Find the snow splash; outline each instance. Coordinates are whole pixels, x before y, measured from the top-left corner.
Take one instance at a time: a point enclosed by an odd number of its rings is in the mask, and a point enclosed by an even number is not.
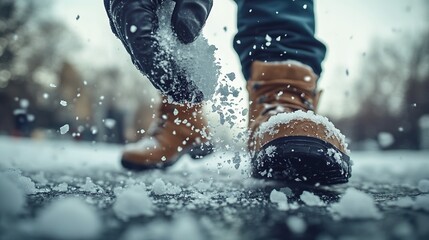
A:
[[[217,49],[214,45],[209,45],[207,38],[201,35],[193,42],[189,44],[182,44],[177,38],[171,27],[171,18],[175,3],[172,0],[164,3],[158,11],[159,23],[159,28],[156,35],[160,47],[166,55],[171,57],[171,60],[177,64],[182,69],[186,72],[188,81],[194,82],[195,84],[204,95],[204,100],[209,100],[213,97],[220,73],[220,63],[216,61],[214,54]]]

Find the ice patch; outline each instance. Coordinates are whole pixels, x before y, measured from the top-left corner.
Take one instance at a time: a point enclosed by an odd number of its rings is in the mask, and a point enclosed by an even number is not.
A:
[[[60,199],[55,201],[42,210],[36,219],[34,225],[35,230],[39,235],[55,239],[92,239],[97,237],[101,231],[101,222],[95,210],[83,201],[75,198],[68,198],[64,199]]]
[[[331,207],[331,211],[335,213],[341,218],[361,219],[372,218],[376,219],[381,218],[381,214],[377,208],[373,197],[365,193],[354,188],[348,188],[338,203],[334,203]]]
[[[288,113],[279,113],[269,118],[269,120],[261,124],[257,133],[257,136],[262,137],[262,135],[266,133],[275,134],[276,132],[276,126],[283,124],[287,124],[292,121],[301,120],[309,120],[317,124],[323,125],[326,129],[326,135],[328,138],[333,137],[337,138],[344,147],[347,154],[349,153],[348,146],[345,136],[325,117],[318,115],[311,111],[306,112],[299,110],[294,112]]]
[[[121,192],[117,194],[117,199],[113,206],[113,209],[117,217],[121,219],[126,221],[130,218],[143,215],[147,216],[151,216],[154,214],[153,209],[154,207],[151,199],[146,191],[146,186],[143,184],[139,185],[135,185],[127,188]]]
[[[277,204],[279,210],[287,210],[289,209],[288,202],[286,195],[282,192],[278,191],[274,189],[273,189],[270,194],[270,201]]]
[[[295,234],[301,234],[305,232],[307,228],[307,225],[303,219],[299,217],[295,216],[290,216],[286,221],[287,224],[290,230]]]
[[[324,206],[325,204],[320,198],[312,193],[311,193],[307,191],[303,191],[303,192],[300,197],[300,198],[306,205],[311,206]]]
[[[13,215],[21,213],[24,211],[24,207],[26,202],[26,198],[25,193],[17,184],[5,176],[0,174],[0,216],[7,215]]]

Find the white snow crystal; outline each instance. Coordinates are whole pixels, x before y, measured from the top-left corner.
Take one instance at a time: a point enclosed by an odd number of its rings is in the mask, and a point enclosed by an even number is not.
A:
[[[261,137],[266,133],[274,134],[276,130],[275,129],[277,125],[283,124],[287,124],[292,121],[301,120],[309,120],[317,124],[323,125],[326,129],[326,133],[328,138],[333,136],[337,138],[345,148],[347,154],[349,151],[347,148],[348,144],[346,143],[346,139],[344,135],[325,117],[318,115],[311,111],[306,112],[299,110],[291,113],[279,113],[269,118],[269,120],[261,124],[257,133]]]
[[[105,120],[104,118],[104,123],[107,128],[112,129],[116,124],[116,120],[107,118]]]
[[[418,183],[418,190],[423,193],[428,193],[429,191],[429,180],[427,179],[421,179]]]
[[[150,216],[154,215],[153,209],[154,207],[151,199],[146,191],[146,186],[143,184],[139,185],[135,185],[127,188],[122,192],[117,195],[116,201],[113,206],[113,209],[117,217],[121,219],[126,221],[130,218],[143,215]]]
[[[340,217],[343,218],[362,219],[369,218],[373,218],[377,219],[381,217],[381,214],[377,208],[373,197],[365,193],[354,188],[348,188],[338,203],[332,204],[331,209],[334,212]]]
[[[17,186],[18,185],[7,177],[0,174],[0,216],[5,215],[12,215],[17,214],[23,212],[25,203],[26,203],[25,194],[23,190]]]
[[[152,192],[156,195],[162,195],[166,194],[166,186],[163,180],[159,178],[154,181],[152,185]]]
[[[56,200],[40,212],[35,222],[35,228],[38,234],[44,236],[55,239],[92,239],[97,237],[101,231],[101,222],[94,208],[87,204],[82,200],[75,198],[66,198],[62,199]]]
[[[311,193],[307,191],[303,191],[303,192],[300,197],[300,198],[306,205],[311,206],[324,206],[325,204],[320,198],[312,193]]]
[[[303,219],[299,217],[295,216],[290,216],[287,220],[286,222],[290,230],[295,234],[301,234],[305,232],[307,228],[307,225]]]
[[[67,106],[67,102],[65,100],[61,100],[60,103],[60,105],[65,106]]]
[[[278,191],[274,189],[273,189],[270,194],[270,201],[274,203],[277,203],[278,205],[279,210],[286,210],[289,208],[288,205],[288,201],[286,195],[282,192]]]
[[[60,128],[60,132],[62,135],[66,134],[69,130],[69,124],[66,124],[61,127]]]

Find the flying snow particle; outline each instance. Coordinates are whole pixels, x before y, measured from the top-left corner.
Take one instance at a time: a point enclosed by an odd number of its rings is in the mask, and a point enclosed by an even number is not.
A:
[[[305,232],[307,228],[307,225],[303,219],[299,217],[295,216],[290,216],[287,220],[286,222],[290,230],[295,234],[301,234]]]
[[[65,106],[67,106],[67,102],[65,100],[61,100],[60,103],[60,105]]]
[[[66,124],[61,127],[60,128],[60,132],[62,135],[66,134],[69,130],[69,124]]]
[[[21,99],[19,103],[21,108],[28,108],[29,105],[29,101],[26,99]]]
[[[303,9],[307,9],[308,5],[307,7],[307,4],[304,4],[303,7]]]
[[[137,27],[135,25],[131,25],[130,30],[131,33],[135,33],[137,31]]]
[[[106,118],[105,120],[104,118],[104,123],[107,128],[111,129],[115,126],[116,122],[114,119]]]
[[[385,148],[390,146],[394,143],[394,139],[393,135],[387,132],[380,132],[378,135],[378,141],[381,147]]]

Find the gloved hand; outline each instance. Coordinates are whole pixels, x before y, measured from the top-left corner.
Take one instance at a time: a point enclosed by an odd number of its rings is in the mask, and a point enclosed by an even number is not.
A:
[[[185,71],[179,68],[169,55],[161,50],[155,35],[158,25],[157,11],[163,2],[172,0],[104,0],[105,7],[108,15],[113,33],[120,39],[128,52],[131,56],[133,62],[149,79],[156,88],[160,90],[163,95],[172,97],[175,102],[199,102],[203,100],[202,92],[198,90],[194,83],[187,80]],[[198,36],[207,19],[214,0],[174,0],[176,3],[172,14],[171,23],[173,31],[181,42],[187,44],[193,42]]]

